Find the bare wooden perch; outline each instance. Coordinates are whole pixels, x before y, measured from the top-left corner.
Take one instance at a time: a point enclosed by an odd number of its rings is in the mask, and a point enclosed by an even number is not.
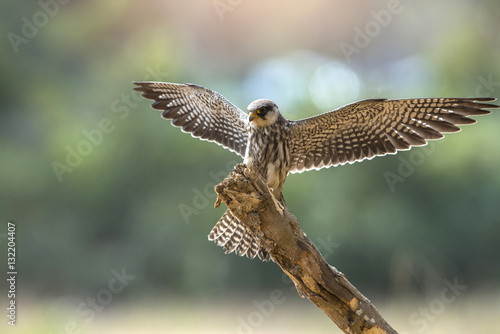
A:
[[[245,164],[239,164],[225,180],[214,188],[218,194],[216,207],[223,201],[234,215],[249,228],[252,233],[260,238],[262,246],[268,251],[272,258],[293,281],[300,296],[306,297],[324,311],[329,318],[345,333],[358,334],[398,334],[383,318],[371,302],[365,297],[347,280],[343,274],[327,263],[315,246],[300,228],[296,217],[278,206],[266,185],[265,181],[255,170],[246,168]]]

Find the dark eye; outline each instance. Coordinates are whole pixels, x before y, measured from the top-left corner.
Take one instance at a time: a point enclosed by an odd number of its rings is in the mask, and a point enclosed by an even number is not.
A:
[[[266,112],[267,111],[263,108],[259,108],[258,110],[257,108],[257,114],[265,114]]]

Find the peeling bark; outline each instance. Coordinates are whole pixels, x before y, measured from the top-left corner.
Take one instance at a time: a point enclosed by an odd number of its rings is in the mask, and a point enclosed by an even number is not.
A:
[[[347,280],[343,274],[326,262],[316,247],[300,228],[296,217],[280,206],[271,194],[264,179],[253,169],[249,169],[243,164],[239,164],[224,181],[215,187],[217,198],[216,207],[224,202],[233,214],[237,218],[250,229],[251,233],[260,238],[261,244],[269,253],[274,261],[293,281],[300,296],[306,297],[320,308],[343,332],[355,334],[398,334],[395,330],[388,324],[369,300],[365,297]]]

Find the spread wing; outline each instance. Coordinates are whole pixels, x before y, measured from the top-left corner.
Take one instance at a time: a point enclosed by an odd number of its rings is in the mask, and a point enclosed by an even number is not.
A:
[[[429,98],[422,99],[387,100],[383,99],[361,101],[324,114],[295,122],[291,122],[291,145],[290,152],[292,173],[355,162],[388,154],[393,154],[400,150],[407,150],[414,146],[426,145],[427,141],[442,138],[444,133],[461,131],[456,125],[472,124],[477,122],[467,116],[485,115],[490,113],[486,108],[498,108],[497,105],[485,103],[496,100],[492,98]]]
[[[247,144],[247,135],[246,128],[248,120],[248,115],[235,106],[218,93],[203,87],[192,84],[179,84],[156,82],[134,82],[136,91],[142,92],[142,96],[155,101],[152,105],[153,109],[163,110],[162,117],[171,120],[172,125],[181,128],[183,132],[188,132],[194,137],[209,141],[214,142],[244,157]]]

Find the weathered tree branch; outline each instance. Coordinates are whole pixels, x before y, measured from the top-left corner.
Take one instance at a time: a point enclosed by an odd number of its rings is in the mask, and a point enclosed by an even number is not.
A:
[[[239,164],[225,180],[214,188],[218,194],[216,207],[223,201],[234,215],[249,228],[252,233],[260,238],[262,246],[268,251],[272,258],[293,281],[301,297],[306,297],[324,311],[343,332],[354,334],[360,333],[367,334],[398,334],[383,318],[370,301],[365,297],[347,280],[343,274],[327,263],[315,246],[300,228],[296,217],[280,207],[274,199],[266,185],[265,180],[255,170],[246,168],[245,164]]]

